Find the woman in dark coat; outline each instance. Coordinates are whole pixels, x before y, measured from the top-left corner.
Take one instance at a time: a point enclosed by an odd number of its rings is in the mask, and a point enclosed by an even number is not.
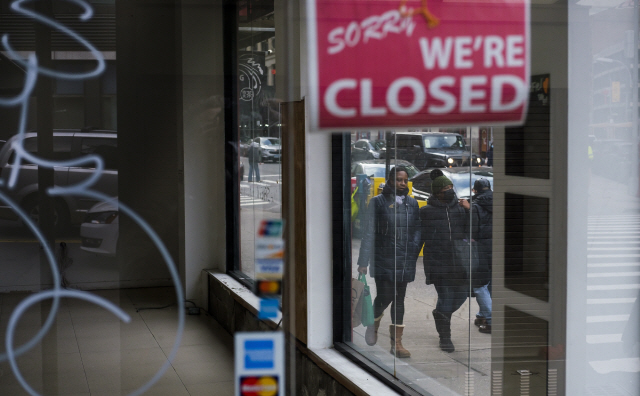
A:
[[[432,193],[427,205],[420,209],[420,215],[422,226],[422,240],[424,244],[423,253],[423,261],[427,284],[434,284],[438,295],[436,309],[432,311],[440,339],[439,343],[441,350],[452,353],[455,349],[451,339],[451,316],[466,300],[469,295],[469,277],[467,271],[461,263],[464,259],[465,251],[468,259],[469,246],[466,241],[470,241],[469,222],[469,212],[459,205],[458,199],[453,189],[453,182],[436,169],[432,175]],[[472,223],[477,224],[477,220]]]
[[[377,294],[374,301],[374,325],[367,328],[365,338],[368,345],[375,345],[379,326],[385,309],[391,304],[391,353],[401,358],[410,357],[410,352],[403,347],[401,342],[403,331],[404,302],[407,284],[415,279],[416,263],[419,253],[420,231],[419,207],[416,200],[408,195],[408,171],[402,166],[397,166],[389,171],[389,177],[381,194],[371,199],[364,217],[363,232],[358,261],[358,271],[366,275],[369,262],[371,265],[371,274],[375,279]]]

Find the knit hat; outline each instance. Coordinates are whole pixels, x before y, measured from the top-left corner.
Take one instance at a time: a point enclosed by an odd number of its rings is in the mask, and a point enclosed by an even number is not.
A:
[[[443,175],[436,178],[433,182],[431,188],[432,186],[432,191],[434,194],[438,194],[443,188],[449,185],[453,185],[452,181],[450,179]]]

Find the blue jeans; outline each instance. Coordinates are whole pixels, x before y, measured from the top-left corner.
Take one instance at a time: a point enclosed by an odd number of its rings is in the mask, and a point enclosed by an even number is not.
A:
[[[249,162],[249,168],[248,181],[251,182],[253,181],[253,174],[255,170],[256,179],[256,182],[260,182],[260,173],[258,164]]]
[[[488,325],[492,324],[491,323],[492,301],[489,289],[489,284],[483,286],[478,288],[474,288],[474,291],[478,305],[481,311],[475,316],[486,319]]]

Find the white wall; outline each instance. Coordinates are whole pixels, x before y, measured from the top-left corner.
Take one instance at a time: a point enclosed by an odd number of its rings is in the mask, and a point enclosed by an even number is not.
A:
[[[224,119],[222,35],[221,2],[184,1],[182,12],[182,66],[183,70],[184,184],[184,236],[181,247],[182,259],[180,265],[186,298],[199,299],[198,281],[202,268],[216,268],[224,272],[226,263],[225,214]]]

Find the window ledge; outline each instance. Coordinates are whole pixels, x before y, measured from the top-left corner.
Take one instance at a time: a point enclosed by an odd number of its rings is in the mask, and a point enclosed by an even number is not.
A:
[[[372,375],[350,360],[337,350],[324,348],[312,349],[301,347],[299,350],[306,355],[325,372],[350,391],[357,395],[371,395],[382,396],[398,394]],[[252,313],[257,315],[260,299],[250,290],[229,275],[212,270],[204,270],[223,285],[232,295],[234,299]],[[263,320],[275,330],[282,316],[280,312],[275,320],[271,319]]]
[[[347,358],[341,353],[334,349],[308,349],[308,355],[317,365],[344,386],[356,395],[372,395],[381,396],[392,395],[396,396],[398,393],[389,388],[389,387],[356,364]]]
[[[260,300],[253,292],[229,275],[212,270],[204,270],[210,275],[223,285],[232,295],[234,299],[252,313],[257,316],[260,305]],[[277,318],[263,319],[261,320],[275,330],[278,326],[278,324],[282,319],[282,313],[278,312]]]

